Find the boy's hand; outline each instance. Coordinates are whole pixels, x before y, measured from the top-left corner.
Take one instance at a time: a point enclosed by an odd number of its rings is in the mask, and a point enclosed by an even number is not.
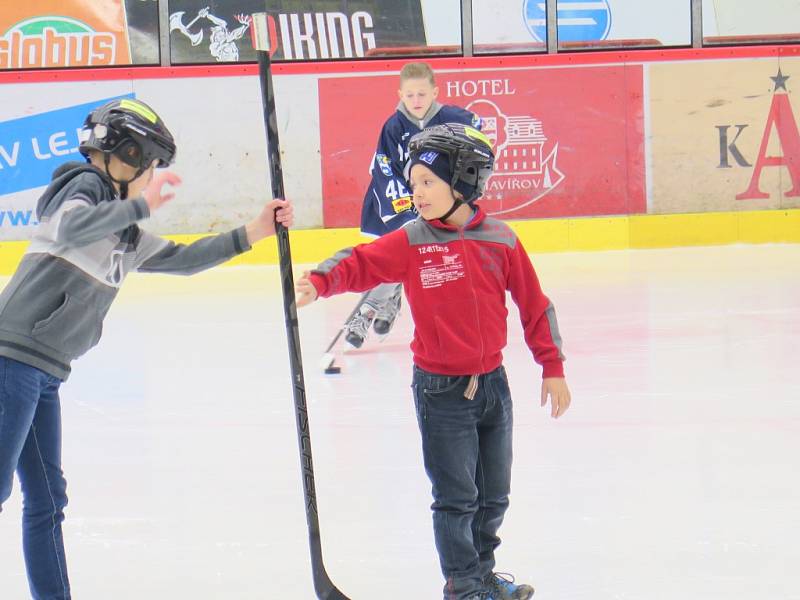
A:
[[[295,282],[296,300],[296,307],[302,307],[314,302],[317,298],[318,294],[316,289],[310,280],[309,275],[310,275],[309,271],[305,271],[302,276]]]
[[[175,197],[175,193],[164,193],[162,190],[165,184],[173,187],[179,186],[182,182],[181,178],[176,174],[170,171],[160,171],[155,174],[142,193],[151,213],[156,210],[165,203],[171,200]]]
[[[250,222],[246,226],[248,241],[252,244],[264,238],[275,234],[275,222],[276,220],[288,229],[293,223],[293,207],[289,201],[281,199],[274,199],[265,205],[260,214]]]
[[[551,407],[551,417],[557,418],[564,414],[569,407],[571,402],[571,396],[564,377],[558,378],[545,378],[542,383],[541,402],[542,408],[546,405],[548,396],[550,397]]]

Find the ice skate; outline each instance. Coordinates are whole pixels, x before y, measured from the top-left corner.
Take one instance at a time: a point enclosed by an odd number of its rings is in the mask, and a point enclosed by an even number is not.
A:
[[[348,322],[345,326],[345,340],[348,345],[357,349],[361,347],[367,337],[369,329],[375,318],[377,312],[375,308],[370,305],[365,303],[355,315]]]

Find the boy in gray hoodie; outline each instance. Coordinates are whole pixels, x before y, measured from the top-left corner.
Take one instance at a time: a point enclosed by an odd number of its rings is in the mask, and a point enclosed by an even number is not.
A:
[[[285,200],[271,200],[253,221],[228,233],[207,237],[189,245],[179,245],[140,229],[137,224],[175,196],[164,188],[181,184],[177,175],[168,171],[154,174],[155,168],[170,165],[176,152],[173,136],[152,108],[135,99],[114,100],[93,111],[86,119],[80,150],[88,163],[71,162],[58,168],[37,206],[38,225],[28,248],[13,277],[0,294],[0,506],[10,495],[15,470],[23,492],[23,549],[31,594],[34,599],[63,600],[71,598],[61,528],[67,501],[65,481],[61,467],[61,427],[59,386],[70,374],[71,362],[99,342],[104,318],[126,275],[133,271],[189,275],[212,267],[250,249],[253,243],[275,233],[274,219],[289,227],[293,219],[292,207]]]

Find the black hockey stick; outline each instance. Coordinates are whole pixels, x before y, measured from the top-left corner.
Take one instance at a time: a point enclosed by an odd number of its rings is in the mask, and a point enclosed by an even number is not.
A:
[[[279,260],[284,305],[285,321],[289,348],[297,431],[302,473],[314,588],[319,600],[350,600],[331,581],[324,567],[315,486],[308,413],[306,399],[296,306],[288,230],[276,221],[276,237],[278,242]],[[264,118],[267,135],[267,148],[273,198],[284,198],[284,192],[279,143],[269,49],[269,42],[258,41],[258,32],[253,37],[258,56]],[[253,15],[253,30],[258,22],[262,35],[267,35],[266,14]]]
[[[326,374],[337,374],[342,370],[334,365],[335,359],[335,355],[332,350],[345,330],[347,325],[361,308],[365,301],[369,292],[365,292],[349,315],[346,319],[325,351],[321,364],[323,369]]]

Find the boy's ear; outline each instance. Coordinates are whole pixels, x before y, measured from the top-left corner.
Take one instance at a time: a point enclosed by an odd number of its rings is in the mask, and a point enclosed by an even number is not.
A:
[[[401,88],[400,90],[399,88],[397,92],[399,100],[402,100],[403,96]]]
[[[438,86],[434,86],[432,94],[432,96],[435,100],[438,96],[439,90]]]

